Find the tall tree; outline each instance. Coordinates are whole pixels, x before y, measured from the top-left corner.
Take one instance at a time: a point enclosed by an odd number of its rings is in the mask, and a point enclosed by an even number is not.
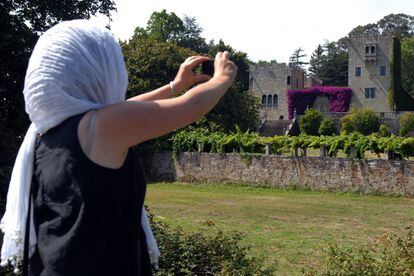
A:
[[[414,97],[414,37],[407,37],[401,40],[401,79],[403,88]]]
[[[203,29],[198,23],[195,17],[192,17],[185,15],[183,20],[184,26],[184,31],[180,35],[178,43],[180,46],[191,49],[198,53],[208,53],[208,48],[207,44],[205,40],[201,35]]]
[[[304,53],[304,49],[300,47],[294,51],[291,56],[289,60],[290,63],[294,65],[298,66],[302,68],[304,68],[304,65],[306,65],[309,63],[302,60],[308,56],[305,54]]]
[[[310,60],[309,72],[313,75],[320,79],[323,74],[324,64],[326,61],[326,57],[324,54],[324,49],[320,43],[312,54]]]
[[[149,35],[160,41],[167,41],[178,42],[180,38],[182,33],[185,31],[183,22],[181,18],[177,16],[174,12],[169,13],[164,9],[159,12],[153,12],[147,24],[147,31]]]

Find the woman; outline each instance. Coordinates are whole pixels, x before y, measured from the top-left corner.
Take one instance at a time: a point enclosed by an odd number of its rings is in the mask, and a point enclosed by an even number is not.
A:
[[[188,58],[181,66],[174,81],[156,90],[125,100],[127,76],[121,50],[117,41],[106,29],[99,28],[84,20],[61,22],[43,34],[37,43],[31,57],[26,75],[24,91],[26,110],[32,122],[20,149],[14,166],[7,199],[6,212],[0,225],[5,233],[1,256],[3,265],[11,261],[14,266],[22,260],[24,250],[28,255],[29,275],[149,275],[151,271],[149,253],[154,256],[154,245],[149,243],[151,234],[145,214],[142,210],[146,187],[144,174],[131,149],[135,145],[188,125],[196,121],[212,109],[234,81],[238,68],[230,61],[228,52],[217,53],[214,63],[215,71],[213,78],[194,74],[192,68],[209,58],[197,56]],[[188,89],[185,94],[175,97],[179,93]],[[204,82],[192,88],[195,83]]]

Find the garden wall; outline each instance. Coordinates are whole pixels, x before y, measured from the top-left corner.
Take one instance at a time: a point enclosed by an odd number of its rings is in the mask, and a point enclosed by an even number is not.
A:
[[[239,153],[216,154],[193,152],[179,154],[176,162],[172,158],[172,152],[163,152],[142,155],[141,159],[149,181],[218,182],[241,182],[259,186],[274,187],[280,187],[295,186],[306,189],[336,191],[353,191],[367,193],[394,194],[409,196],[414,195],[414,161],[403,161],[372,159],[373,160],[344,158],[314,157],[283,157],[272,155],[250,155],[250,157],[242,157]]]

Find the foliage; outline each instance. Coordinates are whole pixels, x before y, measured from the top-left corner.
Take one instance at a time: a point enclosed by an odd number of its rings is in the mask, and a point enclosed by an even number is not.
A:
[[[342,246],[335,244],[329,245],[326,250],[326,267],[321,271],[309,271],[307,275],[411,275],[414,270],[414,226],[407,227],[408,233],[402,237],[392,233],[384,235],[371,242],[361,245]]]
[[[327,41],[324,45],[320,45],[316,48],[311,57],[310,63],[309,70],[312,74],[321,80],[324,85],[329,86],[347,86],[348,82],[348,52],[346,47],[342,41],[334,42],[329,42]]]
[[[411,38],[406,38],[402,39],[401,44],[401,79],[403,88],[411,95],[414,96],[414,37],[409,37]]]
[[[319,130],[321,123],[323,119],[323,116],[321,112],[315,109],[311,108],[311,109],[306,110],[304,115],[300,117],[299,123],[301,131],[306,134],[309,135],[319,135]]]
[[[210,220],[205,223],[206,228],[197,232],[190,234],[185,233],[180,229],[172,229],[158,218],[149,213],[149,220],[161,253],[159,260],[159,270],[153,270],[154,275],[259,275],[267,273],[262,269],[263,260],[249,255],[250,247],[241,245],[241,241],[243,237],[240,232],[235,232],[225,233],[220,229]],[[214,234],[205,234],[209,231]]]
[[[304,54],[304,49],[300,47],[294,51],[290,57],[289,62],[291,64],[295,66],[297,66],[301,68],[303,68],[305,67],[303,66],[308,64],[308,62],[303,61],[303,58],[306,58],[307,56],[308,55]]]
[[[414,17],[406,14],[389,14],[381,19],[375,23],[371,23],[363,26],[360,25],[354,28],[348,35],[381,34],[391,34],[399,38],[410,37],[414,35]]]
[[[348,111],[351,101],[352,91],[350,88],[344,87],[315,86],[310,88],[305,89],[291,90],[288,91],[288,107],[289,119],[293,118],[293,114],[295,109],[297,114],[303,114],[305,110],[312,106],[317,96],[324,96],[328,97],[329,103],[329,108],[330,112],[344,112]]]
[[[193,152],[197,151],[222,154],[237,152],[243,155],[248,153],[253,154],[264,154],[266,145],[269,145],[271,154],[291,154],[295,148],[300,148],[304,149],[311,148],[317,149],[323,147],[327,149],[329,156],[336,156],[339,151],[343,151],[349,156],[357,158],[364,158],[365,152],[370,151],[375,154],[388,153],[392,153],[391,156],[402,158],[409,158],[414,156],[414,138],[406,138],[393,135],[383,137],[377,133],[366,135],[357,132],[345,133],[335,136],[313,136],[302,134],[299,136],[285,136],[261,137],[258,133],[247,131],[243,132],[239,129],[235,132],[230,133],[218,132],[212,132],[207,129],[199,128],[190,128],[178,131],[171,139],[172,140],[174,157],[176,158],[180,152]]]
[[[374,132],[378,132],[380,124],[380,120],[378,115],[371,109],[367,108],[357,109],[352,108],[349,114],[341,119],[341,130],[347,133],[349,133],[353,131],[358,132],[364,135],[368,135]]]
[[[171,41],[175,42],[179,41],[181,35],[184,31],[184,26],[183,22],[180,17],[179,17],[173,12],[169,13],[164,9],[159,12],[156,11],[151,14],[150,18],[147,23],[147,33],[156,40],[164,42]]]
[[[121,43],[129,79],[129,83],[127,91],[127,97],[132,97],[149,91],[165,85],[174,79],[180,65],[188,57],[196,54],[196,53],[188,49],[178,46],[174,43],[159,41],[151,37],[135,36],[135,35],[127,42]]]
[[[261,105],[260,99],[252,94],[249,90],[249,66],[251,63],[248,59],[246,53],[237,51],[220,40],[216,45],[213,41],[209,43],[209,55],[214,56],[219,51],[229,51],[231,55],[231,60],[238,66],[238,73],[234,83],[219,102],[206,116],[207,120],[214,122],[221,127],[223,131],[236,130],[236,124],[244,131],[248,129],[256,129],[259,123],[259,113]]]
[[[329,117],[325,117],[322,121],[319,128],[319,134],[322,135],[327,136],[331,136],[337,134],[338,131],[333,120]]]
[[[313,75],[319,78],[319,77],[323,75],[324,63],[325,62],[324,57],[324,53],[325,51],[321,44],[320,43],[312,54],[310,60],[309,72]]]
[[[383,124],[381,124],[379,130],[379,132],[378,132],[381,137],[387,137],[391,136],[391,133],[388,127],[389,126],[387,126]]]
[[[408,112],[410,113],[404,113],[400,118],[400,135],[403,136],[407,135],[410,131],[414,131],[414,113]]]

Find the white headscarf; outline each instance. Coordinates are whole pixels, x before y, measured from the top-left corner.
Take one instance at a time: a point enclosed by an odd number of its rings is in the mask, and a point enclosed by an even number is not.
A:
[[[59,23],[44,33],[39,39],[31,56],[25,78],[24,93],[26,109],[32,123],[28,130],[18,153],[12,173],[7,199],[6,211],[0,225],[1,229],[4,233],[4,238],[1,253],[1,265],[5,266],[9,262],[16,267],[23,257],[23,249],[30,188],[33,173],[35,140],[38,133],[43,133],[59,124],[68,118],[86,111],[125,100],[125,96],[128,80],[122,53],[118,42],[108,30],[96,26],[86,20],[75,20]],[[145,231],[151,262],[157,266],[159,251],[150,227],[146,213],[143,207],[141,223]],[[37,240],[33,223],[33,211],[30,217],[29,257],[34,253]]]

